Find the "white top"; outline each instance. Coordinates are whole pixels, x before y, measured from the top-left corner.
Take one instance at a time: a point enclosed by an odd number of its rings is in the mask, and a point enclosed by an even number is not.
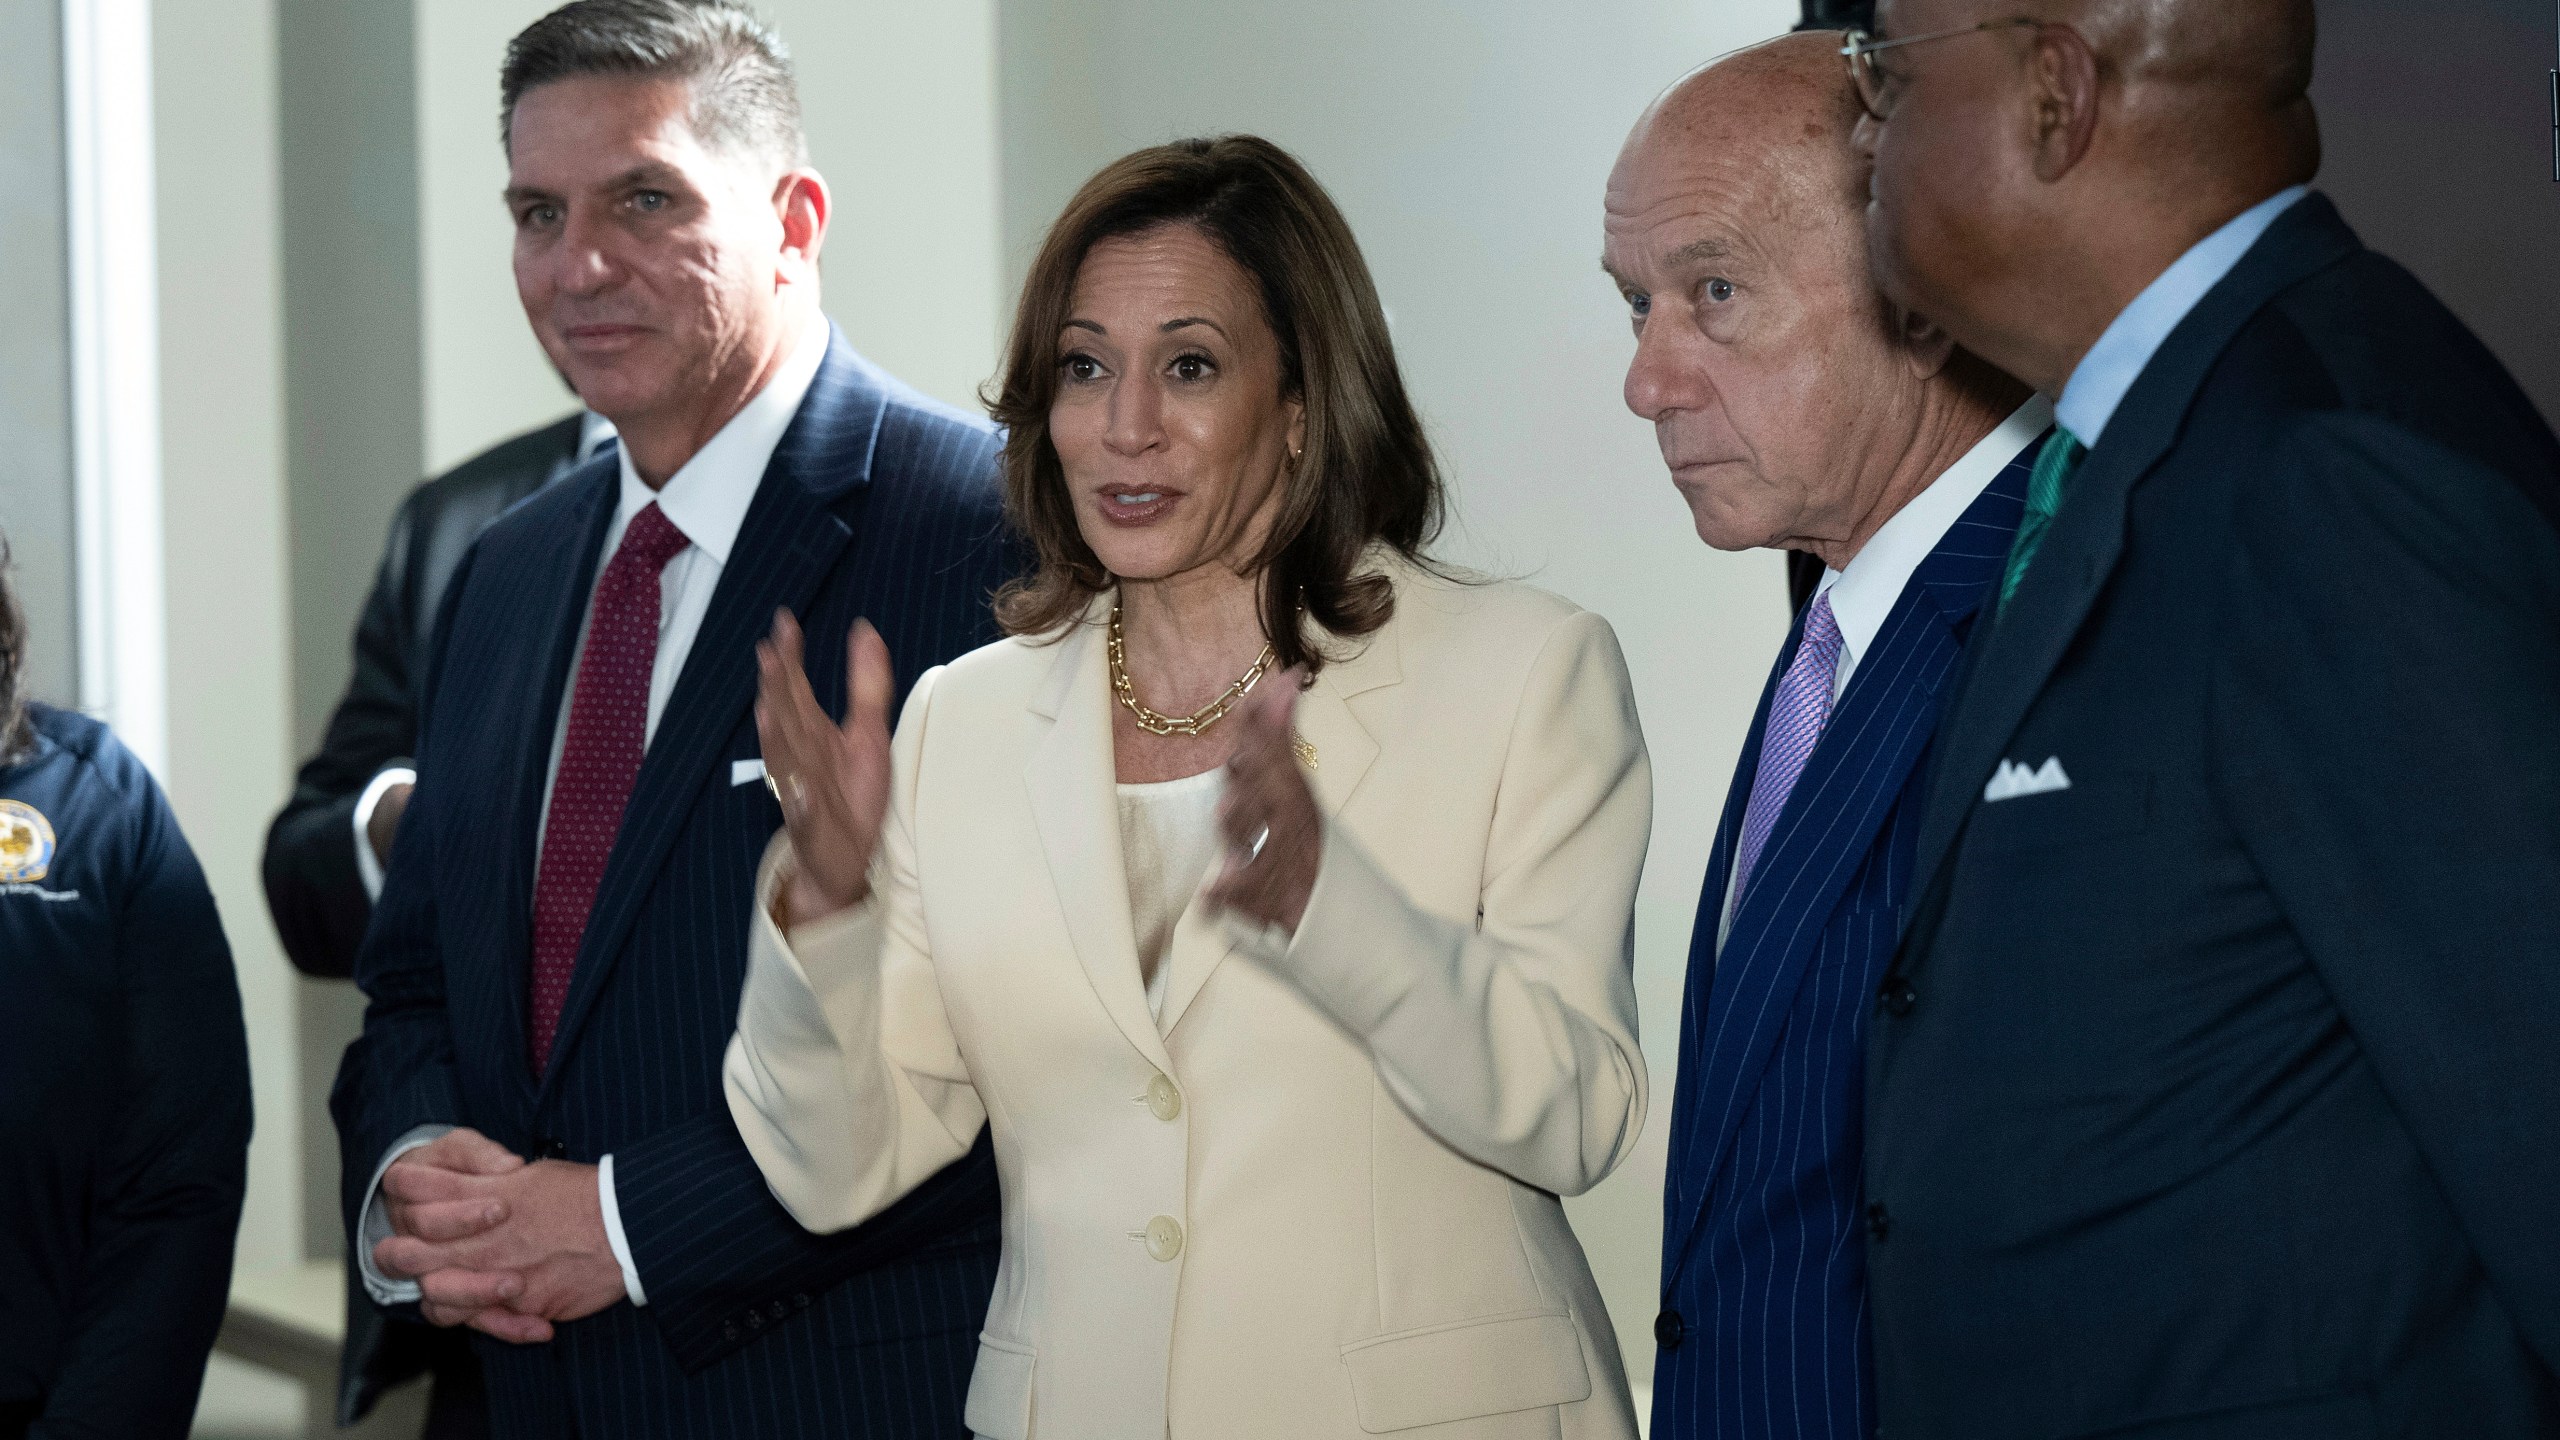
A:
[[[1221,767],[1172,781],[1117,785],[1119,822],[1133,928],[1150,1011],[1161,1021],[1169,968],[1162,963],[1176,927],[1222,848],[1215,815],[1224,787],[1224,771]]]
[[[662,567],[660,625],[645,720],[644,745],[651,742],[711,602],[739,530],[780,441],[801,406],[829,347],[831,330],[824,317],[812,315],[802,341],[765,386],[718,432],[655,492],[638,475],[627,446],[620,448],[620,493],[615,513],[603,538],[596,567],[598,581],[636,514],[653,502],[690,543]],[[382,1173],[402,1154],[432,1141],[451,1127],[421,1125],[392,1146],[378,1164],[364,1211],[357,1260],[367,1291],[382,1305],[405,1303],[420,1298],[416,1281],[393,1281],[379,1272],[372,1260],[372,1246],[392,1233],[378,1193]],[[599,1160],[599,1190],[605,1228],[633,1304],[647,1303],[620,1220],[611,1154]],[[592,586],[555,724],[535,853],[547,831],[550,791],[558,776],[592,604]]]
[[[2286,188],[2237,216],[2189,250],[2151,282],[2111,323],[2069,376],[2056,407],[2060,422],[2086,447],[2094,451],[2119,404],[2164,343],[2197,304],[2234,269],[2278,218],[2308,193],[2307,185]]]

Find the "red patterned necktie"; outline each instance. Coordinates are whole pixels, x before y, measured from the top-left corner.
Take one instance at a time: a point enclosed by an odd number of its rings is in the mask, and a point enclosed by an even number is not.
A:
[[[558,772],[554,781],[535,887],[533,959],[530,981],[529,1061],[537,1077],[546,1067],[582,940],[644,754],[648,705],[661,621],[660,570],[690,543],[653,502],[636,514],[595,586],[583,653],[578,666]]]

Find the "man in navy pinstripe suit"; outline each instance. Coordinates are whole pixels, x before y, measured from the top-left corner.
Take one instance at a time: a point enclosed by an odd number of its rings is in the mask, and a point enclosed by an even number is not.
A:
[[[418,783],[356,971],[372,1005],[334,1090],[355,1254],[374,1301],[477,1330],[497,1435],[791,1437],[956,1434],[999,1238],[993,1168],[984,1143],[897,1208],[851,1233],[812,1237],[775,1202],[730,1122],[718,1078],[740,991],[753,871],[780,814],[757,756],[752,645],[781,606],[804,616],[820,693],[843,694],[844,635],[864,615],[920,670],[992,638],[986,600],[1009,570],[990,428],[910,392],[859,357],[818,311],[816,288],[829,196],[804,156],[786,52],[749,12],[720,0],[579,0],[538,21],[511,44],[502,86],[518,289],[544,348],[624,442],[492,523],[451,581],[423,693]]]
[[[1849,141],[1860,110],[1831,34],[1792,36],[1718,63],[1681,82],[1637,124],[1609,184],[1606,261],[1632,308],[1639,346],[1625,382],[1628,405],[1650,421],[1702,539],[1717,549],[1780,548],[1814,555],[1825,570],[1779,656],[1736,772],[1707,872],[1692,948],[1672,1129],[1651,1435],[1656,1439],[1872,1436],[1875,1410],[1865,1296],[1860,1119],[1866,1021],[1906,906],[1922,773],[1944,687],[2011,540],[2050,407],[1874,292],[1863,243],[1864,174]]]

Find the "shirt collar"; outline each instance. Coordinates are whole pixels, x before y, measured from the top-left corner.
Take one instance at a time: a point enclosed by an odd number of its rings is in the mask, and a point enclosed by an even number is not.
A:
[[[1915,573],[2000,473],[2030,447],[2053,422],[2053,406],[2040,395],[2034,395],[1886,521],[1842,570],[1826,571],[1817,594],[1827,594],[1847,654],[1853,664],[1874,642]]]
[[[582,464],[593,458],[606,442],[617,439],[617,433],[611,421],[593,411],[583,411],[580,416],[580,431],[575,453],[575,463]]]
[[[780,441],[806,397],[830,345],[830,328],[823,317],[813,317],[808,333],[763,388],[659,489],[653,492],[638,475],[627,446],[619,447],[620,493],[615,529],[620,530],[652,501],[689,542],[725,568],[737,534]]]
[[[2150,284],[2118,315],[2072,372],[2056,405],[2056,419],[2086,447],[2094,450],[2122,399],[2170,335],[2200,301],[2234,269],[2278,217],[2307,194],[2309,187],[2297,185],[2281,191],[2245,211],[2191,248]]]

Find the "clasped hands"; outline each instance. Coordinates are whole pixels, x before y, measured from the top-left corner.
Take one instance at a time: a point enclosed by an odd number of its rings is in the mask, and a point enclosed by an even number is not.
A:
[[[623,1276],[605,1233],[596,1166],[553,1160],[526,1161],[477,1131],[457,1129],[397,1159],[382,1176],[380,1192],[394,1232],[373,1249],[374,1264],[385,1276],[419,1282],[424,1316],[438,1326],[467,1325],[502,1340],[522,1344],[549,1341],[556,1323],[585,1317],[626,1298]]]
[[[789,611],[778,611],[771,636],[758,646],[759,694],[755,712],[764,760],[791,835],[793,864],[776,897],[776,917],[786,928],[807,924],[856,905],[868,896],[870,867],[882,831],[891,785],[890,707],[895,678],[885,642],[867,621],[856,621],[848,638],[846,719],[839,725],[820,708],[806,675],[802,631]],[[1293,935],[1311,898],[1322,860],[1323,818],[1292,744],[1292,723],[1305,672],[1295,669],[1266,677],[1227,717],[1238,730],[1217,819],[1228,850],[1208,898],[1227,910]]]

